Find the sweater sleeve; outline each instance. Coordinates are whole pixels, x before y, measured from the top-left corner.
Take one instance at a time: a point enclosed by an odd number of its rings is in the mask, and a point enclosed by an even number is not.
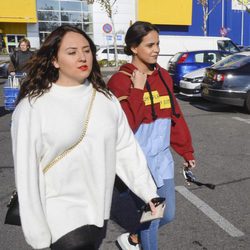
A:
[[[41,152],[42,148],[40,120],[37,110],[33,110],[27,99],[24,99],[16,108],[13,114],[11,130],[13,155],[14,162],[16,186],[18,191],[20,215],[22,227],[26,241],[35,249],[39,249],[49,247],[51,243],[51,235],[46,220],[42,205],[42,201],[40,193],[41,183],[40,176],[42,176],[41,170],[39,168],[39,161],[41,158]]]
[[[133,192],[143,200],[147,203],[153,198],[158,196],[156,192],[156,187],[148,168],[145,157],[135,138],[133,133],[129,127],[126,117],[119,104],[117,102],[118,110],[118,125],[119,123],[118,130],[117,147],[116,166],[116,173]]]
[[[144,91],[139,89],[133,88],[131,84],[131,79],[126,75],[120,72],[118,72],[112,76],[108,82],[108,87],[111,91],[116,97],[121,99],[120,102],[128,120],[130,126],[133,131],[136,131],[142,122],[144,118],[144,114],[145,106],[143,100]]]
[[[167,71],[163,69],[161,69],[161,71],[172,94],[173,99],[176,113],[180,115],[179,119],[177,117],[173,115],[171,116],[172,122],[170,137],[170,143],[172,148],[181,156],[187,161],[189,160],[193,160],[194,158],[193,154],[194,150],[193,149],[191,136],[190,132],[179,105],[177,100],[174,94],[173,85],[172,79]]]
[[[194,150],[192,144],[192,140],[190,132],[179,105],[174,95],[173,95],[176,111],[177,114],[181,114],[179,118],[172,116],[172,121],[171,132],[170,141],[171,145],[176,152],[183,157],[186,161],[195,159],[194,158],[193,154]]]

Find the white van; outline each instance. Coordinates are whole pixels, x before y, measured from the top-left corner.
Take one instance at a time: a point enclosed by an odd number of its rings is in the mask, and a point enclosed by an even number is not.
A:
[[[162,67],[167,68],[167,65],[170,58],[178,52],[181,52],[197,50],[221,50],[228,51],[233,53],[235,52],[239,52],[240,50],[229,38],[225,37],[217,37],[195,36],[177,36],[163,35],[159,35],[160,43],[160,53],[158,58],[158,62]]]

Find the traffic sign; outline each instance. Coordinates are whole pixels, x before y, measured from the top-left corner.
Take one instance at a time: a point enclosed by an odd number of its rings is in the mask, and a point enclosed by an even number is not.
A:
[[[221,27],[220,30],[221,37],[222,36],[224,37],[227,36],[228,31],[225,27]]]
[[[102,27],[104,32],[106,33],[110,33],[112,30],[112,26],[108,23],[107,23],[102,26],[104,27]]]
[[[116,37],[118,41],[122,41],[122,34],[117,34],[117,36]]]
[[[109,41],[112,41],[112,35],[106,35],[106,39]]]

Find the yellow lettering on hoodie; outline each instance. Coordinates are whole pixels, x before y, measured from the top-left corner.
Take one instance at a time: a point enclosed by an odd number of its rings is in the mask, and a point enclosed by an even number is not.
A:
[[[153,102],[154,104],[159,103],[160,103],[160,97],[158,91],[153,91],[151,92],[153,97]],[[150,96],[149,92],[145,92],[143,98],[144,102],[146,106],[151,104]]]
[[[161,96],[160,99],[160,109],[164,109],[171,108],[171,105],[169,96]]]
[[[158,91],[152,91],[151,94],[152,92],[153,100],[153,104],[157,104],[158,102],[160,105],[160,109],[166,109],[171,107],[171,103],[170,102],[169,96],[159,96],[159,95]],[[145,106],[151,105],[151,101],[149,92],[145,92],[143,98],[143,100],[145,104]]]

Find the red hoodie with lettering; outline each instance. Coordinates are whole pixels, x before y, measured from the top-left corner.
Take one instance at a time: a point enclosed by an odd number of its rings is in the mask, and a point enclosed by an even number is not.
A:
[[[120,67],[119,71],[112,76],[108,82],[108,87],[111,91],[119,100],[126,115],[131,128],[135,133],[142,124],[149,124],[154,122],[159,119],[169,118],[172,120],[172,124],[170,134],[170,144],[173,149],[187,161],[194,160],[192,142],[190,133],[178,103],[173,92],[173,85],[172,80],[167,71],[157,64],[153,73],[147,76],[147,83],[145,86],[144,90],[133,88],[132,82],[130,76],[135,69],[138,69],[132,64],[128,63]]]

